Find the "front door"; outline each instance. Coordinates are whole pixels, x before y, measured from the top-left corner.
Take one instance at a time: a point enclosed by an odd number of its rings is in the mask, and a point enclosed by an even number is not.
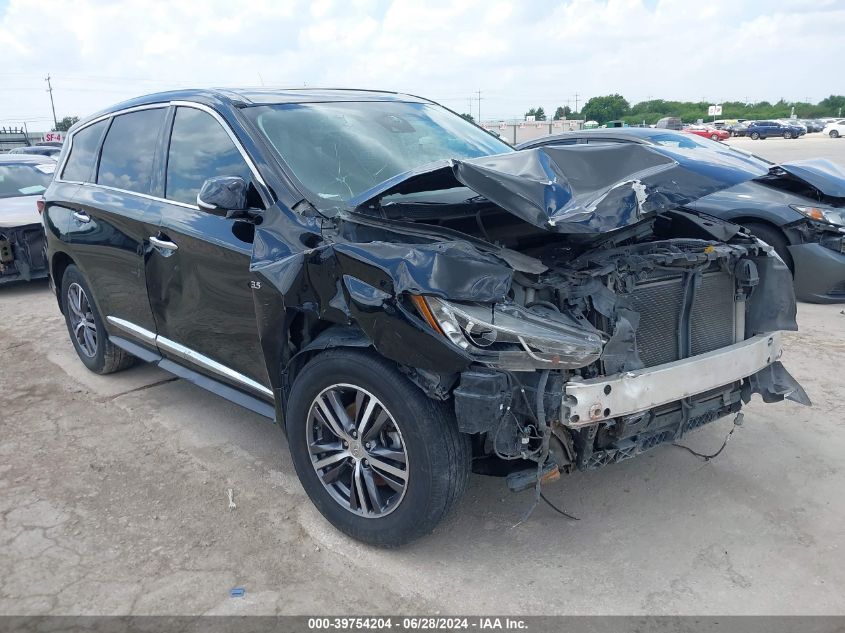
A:
[[[147,270],[150,299],[159,336],[158,343],[161,352],[180,363],[260,395],[270,396],[268,377],[258,334],[249,270],[254,230],[253,224],[227,219],[200,209],[196,203],[197,194],[205,179],[216,176],[240,176],[250,183],[251,203],[258,208],[264,207],[249,167],[221,121],[208,111],[190,106],[178,106],[173,113],[169,141],[165,143],[164,201],[152,202],[158,208],[160,220]]]

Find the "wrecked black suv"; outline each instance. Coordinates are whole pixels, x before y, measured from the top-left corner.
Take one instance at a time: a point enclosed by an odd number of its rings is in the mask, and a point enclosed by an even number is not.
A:
[[[766,402],[808,398],[782,365],[780,331],[797,329],[790,271],[770,248],[736,226],[684,208],[700,197],[763,175],[758,163],[737,153],[628,144],[549,147],[519,151],[429,100],[404,95],[358,91],[186,91],[141,97],[80,122],[71,130],[43,211],[51,273],[70,335],[81,361],[95,373],[114,372],[141,358],[279,422],[287,431],[293,462],[305,490],[322,514],[344,532],[370,543],[399,545],[431,530],[463,492],[470,470],[507,476],[512,489],[535,488],[562,472],[615,463],[733,413],[758,392]]]

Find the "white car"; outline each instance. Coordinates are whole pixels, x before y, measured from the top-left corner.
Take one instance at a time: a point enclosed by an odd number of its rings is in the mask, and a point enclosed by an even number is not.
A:
[[[828,122],[823,129],[823,133],[828,135],[833,138],[837,138],[841,136],[845,136],[845,119],[840,119],[840,120]]]
[[[57,162],[49,157],[16,153],[0,155],[0,285],[13,281],[25,281],[48,276],[44,231],[37,205],[37,200],[50,184]]]

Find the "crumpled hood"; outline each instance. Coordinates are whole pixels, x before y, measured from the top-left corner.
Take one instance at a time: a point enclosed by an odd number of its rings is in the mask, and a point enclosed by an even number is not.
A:
[[[41,223],[41,218],[37,211],[37,207],[36,203],[39,196],[18,196],[7,198],[0,198],[0,228],[10,228],[27,225]]]
[[[716,153],[628,143],[586,145],[550,146],[470,159],[452,159],[429,164],[417,170],[397,175],[350,201],[351,205],[360,210],[380,205],[386,196],[444,189],[465,186],[509,212],[536,226],[560,233],[598,234],[633,224],[648,215],[688,204],[707,195],[765,175],[768,171],[760,161],[740,154]]]
[[[809,159],[780,164],[779,167],[791,175],[809,184],[820,191],[823,195],[832,197],[845,198],[845,170],[841,166],[826,159]]]

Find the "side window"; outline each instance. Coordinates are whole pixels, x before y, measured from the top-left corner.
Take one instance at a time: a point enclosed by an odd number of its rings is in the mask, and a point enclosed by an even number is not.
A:
[[[151,179],[156,147],[160,129],[166,112],[164,108],[158,108],[129,113],[115,117],[104,141],[98,172],[97,183],[139,193],[149,194],[151,190]]]
[[[171,200],[195,205],[198,192],[206,179],[217,176],[241,176],[248,184],[251,180],[251,171],[229,135],[215,118],[206,112],[191,107],[178,107],[176,111],[170,141],[167,163],[165,197]]]
[[[65,180],[82,182],[91,180],[93,169],[100,140],[103,132],[108,123],[108,118],[85,128],[74,134],[71,150],[62,173],[61,178]]]

